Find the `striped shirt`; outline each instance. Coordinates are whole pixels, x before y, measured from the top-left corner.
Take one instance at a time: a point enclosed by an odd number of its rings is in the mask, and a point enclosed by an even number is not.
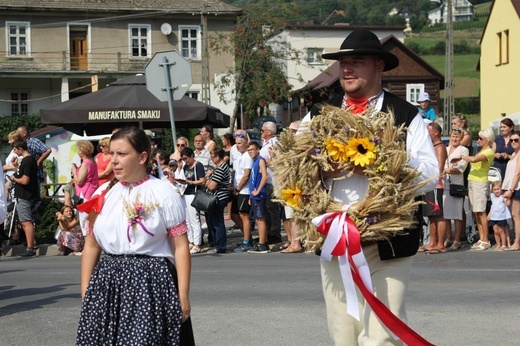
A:
[[[209,179],[210,180],[218,183],[216,190],[212,191],[207,191],[212,194],[216,194],[220,202],[229,198],[229,193],[228,188],[230,177],[229,167],[227,163],[223,162],[222,164],[215,169]]]

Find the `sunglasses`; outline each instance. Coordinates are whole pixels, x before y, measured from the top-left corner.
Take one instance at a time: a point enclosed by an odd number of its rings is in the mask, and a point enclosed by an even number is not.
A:
[[[462,120],[465,120],[466,118],[463,114],[459,113],[458,112],[455,116]]]
[[[512,142],[516,143],[520,141],[520,138],[511,138],[511,142]]]
[[[487,140],[487,139],[480,137],[479,136],[478,140]]]
[[[242,134],[237,134],[236,133],[235,138],[240,138],[245,139],[246,137]]]
[[[453,132],[462,133],[462,130],[457,128],[453,128],[452,131]]]
[[[176,144],[177,147],[184,147],[187,145],[183,144]]]
[[[99,149],[100,147],[101,149],[107,146],[103,145],[99,145]]]

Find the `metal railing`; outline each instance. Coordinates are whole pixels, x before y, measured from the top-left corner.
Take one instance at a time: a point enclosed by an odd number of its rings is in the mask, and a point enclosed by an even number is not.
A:
[[[132,57],[127,53],[118,52],[110,53],[91,53],[82,57],[71,57],[69,52],[65,51],[57,52],[33,52],[29,55],[10,56],[4,51],[0,53],[0,70],[3,71],[96,71],[114,71],[137,72],[143,71],[150,58],[151,57]]]

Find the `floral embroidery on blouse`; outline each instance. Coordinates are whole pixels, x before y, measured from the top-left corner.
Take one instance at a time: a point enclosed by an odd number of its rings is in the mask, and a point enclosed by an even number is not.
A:
[[[148,175],[147,174],[144,178],[138,181],[133,183],[129,183],[121,181],[120,182],[123,186],[128,187],[134,187],[138,186],[142,184],[150,179],[150,176]]]
[[[185,233],[187,233],[188,230],[187,225],[185,221],[184,221],[179,224],[178,225],[167,230],[169,239],[170,238],[173,238],[181,235]]]
[[[159,203],[148,203],[147,205],[143,205],[139,200],[140,194],[138,193],[135,199],[133,204],[129,204],[123,197],[122,199],[124,207],[125,213],[128,219],[127,234],[128,241],[131,242],[130,233],[130,229],[137,229],[137,225],[139,225],[143,231],[151,236],[154,236],[154,234],[150,232],[142,222],[145,218],[151,211],[155,210]]]

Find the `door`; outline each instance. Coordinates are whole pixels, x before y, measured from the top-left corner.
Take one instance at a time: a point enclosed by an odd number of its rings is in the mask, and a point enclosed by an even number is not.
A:
[[[86,33],[78,32],[70,32],[70,66],[71,70],[88,70],[88,58],[87,53],[88,49],[87,44],[87,38]]]

